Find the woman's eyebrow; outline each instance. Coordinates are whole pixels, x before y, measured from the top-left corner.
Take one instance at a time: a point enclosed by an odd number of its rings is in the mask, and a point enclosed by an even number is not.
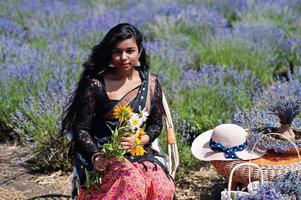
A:
[[[119,48],[115,47],[115,48],[112,49],[114,50],[122,50],[124,48]],[[127,49],[125,50],[135,49],[135,47],[129,47],[124,49]]]

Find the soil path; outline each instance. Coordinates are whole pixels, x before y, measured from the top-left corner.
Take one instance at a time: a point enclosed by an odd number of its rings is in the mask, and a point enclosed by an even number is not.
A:
[[[12,146],[7,144],[0,144],[0,199],[5,200],[26,199],[30,200],[37,199],[57,200],[70,199],[70,192],[71,184],[70,186],[71,174],[69,173],[56,172],[49,174],[43,174],[31,173],[28,167],[24,166],[24,160],[26,160],[30,154],[29,148],[16,146]],[[217,175],[217,174],[213,168],[206,164],[197,171],[193,171],[186,176],[177,186],[177,193],[176,195],[178,200],[220,200],[220,193],[225,187],[225,182],[223,178]]]

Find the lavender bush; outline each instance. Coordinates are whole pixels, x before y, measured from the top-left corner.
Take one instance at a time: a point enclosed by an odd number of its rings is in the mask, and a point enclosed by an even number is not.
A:
[[[298,115],[300,112],[300,85],[299,76],[297,73],[295,76],[289,75],[288,80],[278,79],[277,82],[273,83],[258,91],[253,100],[255,107],[249,110],[237,110],[234,116],[234,122],[244,127],[252,129],[252,131],[248,139],[253,143],[260,140],[259,145],[263,145],[270,149],[280,152],[287,151],[294,147],[289,142],[272,137],[268,137],[264,136],[265,133],[274,132],[278,132],[280,127],[279,121],[283,124],[288,124],[293,123],[293,130],[296,136],[296,144],[299,148],[301,145],[299,141],[300,136],[299,133],[301,123]]]
[[[10,115],[11,122],[14,127],[22,131],[22,135],[25,140],[24,143],[31,143],[36,140],[34,151],[33,152],[36,156],[30,161],[35,162],[35,167],[36,169],[45,171],[62,169],[66,170],[70,168],[70,164],[67,162],[67,156],[66,151],[68,142],[66,138],[59,135],[60,125],[60,116],[62,112],[62,105],[64,105],[69,90],[65,87],[67,78],[65,72],[60,70],[60,77],[52,77],[46,84],[46,91],[40,93],[35,97],[30,95],[26,101],[23,101],[21,109]]]
[[[216,37],[213,41],[219,41],[216,43],[223,45],[213,45],[220,49],[224,49],[221,47],[225,46],[222,42],[229,39],[231,43],[239,42],[240,45],[244,44],[244,48],[251,48],[250,53],[252,56],[251,60],[258,62],[256,63],[245,63],[246,67],[250,68],[256,72],[257,76],[262,76],[259,68],[265,68],[266,77],[262,77],[264,81],[271,81],[271,77],[268,77],[267,74],[285,75],[296,66],[300,65],[300,45],[299,41],[300,37],[298,32],[300,24],[295,22],[300,20],[301,16],[298,8],[300,8],[300,3],[298,0],[294,1],[276,0],[278,1],[261,1],[229,0],[216,1],[212,0],[207,2],[207,5],[221,12],[229,20],[230,28],[220,29]],[[220,62],[224,64],[229,64],[222,61],[229,60],[227,56],[223,58],[213,59],[220,53],[217,53],[212,56],[212,60]],[[238,61],[234,61],[234,63],[230,63],[230,65],[242,66]],[[229,49],[236,52],[234,47],[238,46],[235,45]],[[262,57],[258,56],[258,55],[265,55]],[[257,51],[257,55],[253,55]],[[246,58],[241,59],[246,61]],[[241,53],[236,54],[241,55]]]
[[[207,1],[207,5],[218,11],[224,15],[229,21],[229,25],[231,26],[237,21],[239,21],[244,14],[248,7],[248,1],[244,0],[220,0],[222,1],[216,0],[210,0],[212,1]]]
[[[280,0],[272,1],[274,0],[260,1],[249,1],[247,7],[244,11],[244,15],[242,15],[241,21],[248,24],[252,23],[253,24],[273,24],[279,27],[280,25],[287,32],[292,32],[297,31],[300,24],[294,22],[300,20],[300,9],[301,5],[300,1],[296,0],[288,1],[284,0]]]
[[[251,98],[255,88],[260,85],[260,81],[249,71],[239,72],[231,68],[226,68],[222,66],[206,66],[204,65],[200,67],[199,71],[191,70],[184,72],[182,81],[174,84],[174,90],[177,95],[174,100],[179,101],[178,106],[178,113],[181,118],[190,119],[195,124],[196,124],[204,130],[211,129],[215,124],[227,122],[229,118],[234,112],[237,107],[246,108],[251,106]]]

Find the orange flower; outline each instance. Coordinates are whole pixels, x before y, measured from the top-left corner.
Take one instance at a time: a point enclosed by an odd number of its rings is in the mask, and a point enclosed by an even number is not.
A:
[[[115,106],[114,110],[113,115],[114,118],[119,120],[120,121],[125,121],[129,119],[130,119],[130,118],[132,114],[132,108],[131,110],[130,106],[124,105],[117,105],[119,106]]]
[[[130,152],[132,156],[141,156],[145,154],[146,152],[146,150],[141,146],[137,146],[137,147],[133,149],[132,148]]]
[[[145,135],[145,133],[143,129],[140,129],[136,131],[135,136],[136,137],[140,138],[141,136]]]
[[[141,143],[141,141],[139,137],[135,137],[135,141],[137,145],[140,145]]]

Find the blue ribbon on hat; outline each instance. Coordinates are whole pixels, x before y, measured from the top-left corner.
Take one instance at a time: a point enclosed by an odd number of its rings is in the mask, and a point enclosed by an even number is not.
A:
[[[225,154],[225,158],[238,159],[242,159],[238,157],[235,152],[244,150],[247,146],[247,142],[244,142],[244,143],[237,146],[231,147],[226,147],[222,144],[213,140],[211,138],[209,143],[210,149],[216,152],[224,152]]]

